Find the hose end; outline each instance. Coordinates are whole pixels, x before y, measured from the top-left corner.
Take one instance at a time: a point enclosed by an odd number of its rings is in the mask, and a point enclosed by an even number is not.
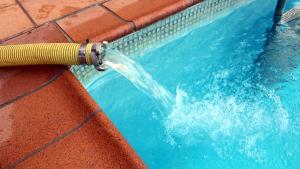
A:
[[[104,63],[104,59],[106,55],[106,49],[107,51],[108,42],[106,41],[101,42],[103,43],[99,43],[93,44],[91,52],[91,59],[92,63],[95,67],[96,70],[100,71],[104,71],[108,68],[107,67]]]

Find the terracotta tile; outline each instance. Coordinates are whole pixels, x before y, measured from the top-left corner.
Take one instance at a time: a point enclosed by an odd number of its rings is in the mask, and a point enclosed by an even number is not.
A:
[[[0,68],[0,105],[6,102],[8,102],[20,96],[33,90],[47,82],[60,72],[61,72],[64,67],[60,66],[24,66],[22,67],[12,67]],[[28,43],[49,42],[67,42],[67,41],[63,34],[57,29],[55,25],[49,24],[38,28],[32,31],[7,41],[3,44],[17,44]]]
[[[96,0],[82,0],[78,1],[62,0],[20,0],[21,3],[32,17],[35,21],[36,23],[41,24],[50,21],[68,14],[75,11],[93,4],[97,2]]]
[[[50,169],[55,168],[78,169],[139,169],[146,168],[142,161],[139,159],[131,159],[123,148],[118,145],[115,138],[111,138],[107,132],[104,126],[99,124],[95,118],[76,132],[71,134],[63,139],[59,142],[50,146],[42,152],[24,162],[20,164],[17,168],[27,169],[36,168],[48,168]]]
[[[63,34],[55,25],[51,23],[52,24],[46,24],[40,27],[17,37],[4,42],[4,44],[15,44],[42,43],[49,43],[64,42],[68,42],[68,41]]]
[[[25,94],[34,90],[40,86],[46,83],[51,79],[55,77],[58,73],[62,71],[62,67],[60,66],[25,66],[23,67],[8,67],[0,68],[0,106],[9,102]]]
[[[88,38],[93,41],[101,41],[105,40],[110,41],[117,38],[129,33],[132,31],[129,24],[121,20],[109,12],[101,6],[96,6],[85,10],[81,12],[67,17],[57,22],[76,42],[84,42]]]
[[[104,3],[110,0],[97,0],[97,2],[102,3]]]
[[[0,10],[3,8],[7,7],[11,5],[16,4],[15,0],[1,0],[0,3]]]
[[[27,17],[22,10],[17,4],[16,4],[0,9],[0,19],[1,17],[0,24],[0,39],[2,39],[2,40],[8,37],[23,31],[32,27],[33,26],[29,19]]]
[[[157,0],[150,0],[152,1],[146,0],[111,0],[103,4],[109,8],[124,19],[135,22],[137,28],[139,29],[148,25],[158,20],[177,12],[192,5],[192,2],[189,0],[163,0],[165,1]]]
[[[5,166],[15,161],[23,156],[27,153],[41,146],[56,137],[62,134],[69,129],[75,126],[88,116],[88,114],[98,108],[90,104],[86,93],[81,88],[78,92],[78,82],[75,81],[77,85],[73,85],[74,81],[69,81],[70,73],[65,73],[65,74],[46,87],[28,96],[18,100],[0,109],[1,118],[1,122],[7,125],[2,126],[0,148],[1,149],[0,154],[0,163]]]
[[[96,165],[111,168],[122,166],[130,168],[137,163],[141,165],[143,164],[121,135],[102,112],[92,121],[83,128],[77,131],[78,127],[91,116],[92,112],[98,112],[99,108],[86,91],[68,70],[56,80],[44,88],[34,93],[0,109],[0,151],[0,162],[2,166],[7,167],[19,160],[25,157],[25,161],[20,164],[20,168],[81,168]],[[74,131],[62,137],[61,136],[70,131]],[[36,154],[30,152],[39,149]],[[43,149],[45,145],[50,147]],[[28,153],[31,154],[27,160]]]

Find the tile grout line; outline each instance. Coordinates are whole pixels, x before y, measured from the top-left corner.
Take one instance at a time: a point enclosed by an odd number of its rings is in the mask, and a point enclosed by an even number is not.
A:
[[[98,5],[98,3],[94,4],[93,4],[82,8],[78,10],[72,12],[61,17],[57,18],[53,20],[52,21],[57,21],[61,20],[67,17],[81,12],[85,10],[93,7]],[[41,24],[44,24],[50,22],[52,22],[50,21],[46,22]]]
[[[22,10],[31,22],[34,26],[35,27],[39,26],[38,25],[30,15],[23,5],[21,4],[22,3],[18,1],[20,0],[15,0],[18,5]]]
[[[105,1],[92,4],[88,6],[82,8],[78,10],[72,12],[61,17],[59,17],[55,19],[51,20],[54,21],[58,21],[63,19],[67,17],[78,13],[90,8],[101,5],[103,3],[105,3],[110,0],[105,0]],[[41,24],[45,24],[52,21],[49,21]]]
[[[14,98],[7,101],[1,104],[0,105],[0,110],[10,104],[21,99],[34,93],[46,87],[52,83],[53,82],[57,80],[66,70],[67,69],[62,68],[62,70],[55,75],[50,79],[47,81],[43,83],[37,87],[29,91],[27,91],[22,94],[15,97]]]
[[[109,12],[115,16],[119,19],[124,22],[126,22],[130,24],[133,32],[135,32],[137,29],[135,24],[134,21],[128,20],[122,17],[113,11],[109,8],[104,5],[103,6],[103,2],[102,4],[98,5],[102,7]]]
[[[35,29],[40,27],[44,25],[39,25],[41,26],[33,27],[32,27],[28,29],[17,33],[13,35],[9,36],[2,40],[4,42],[12,39],[27,33],[29,33]]]
[[[16,3],[14,3],[4,6],[0,7],[0,10],[10,7],[14,5],[16,5]]]
[[[65,30],[55,21],[53,21],[54,26],[61,32],[68,41],[70,43],[75,43],[75,41],[70,37],[72,36],[69,36]]]
[[[80,129],[86,126],[95,116],[101,112],[103,112],[99,109],[93,112],[82,122],[76,126],[68,130],[61,135],[56,137],[55,138],[30,152],[25,154],[24,156],[18,159],[14,162],[3,168],[4,169],[10,169],[15,168],[20,164],[25,161],[43,151],[52,145],[56,144],[57,143],[67,137],[71,135]]]

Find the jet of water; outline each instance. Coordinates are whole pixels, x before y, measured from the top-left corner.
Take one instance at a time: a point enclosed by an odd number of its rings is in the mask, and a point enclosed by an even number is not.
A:
[[[163,106],[164,110],[164,111],[171,110],[173,105],[175,101],[174,98],[170,92],[153,79],[151,75],[147,72],[144,69],[140,64],[129,58],[120,52],[116,50],[114,50],[108,49],[106,59],[104,63],[118,72],[130,81],[135,86],[144,93],[150,97],[155,99],[156,103]]]

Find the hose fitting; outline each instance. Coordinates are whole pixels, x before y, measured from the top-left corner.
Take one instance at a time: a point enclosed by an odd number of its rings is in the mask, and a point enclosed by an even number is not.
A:
[[[104,59],[106,55],[106,53],[108,42],[104,41],[104,42],[96,44],[93,44],[91,51],[91,59],[92,63],[98,71],[102,71],[106,70],[106,67],[103,62],[104,62]]]

